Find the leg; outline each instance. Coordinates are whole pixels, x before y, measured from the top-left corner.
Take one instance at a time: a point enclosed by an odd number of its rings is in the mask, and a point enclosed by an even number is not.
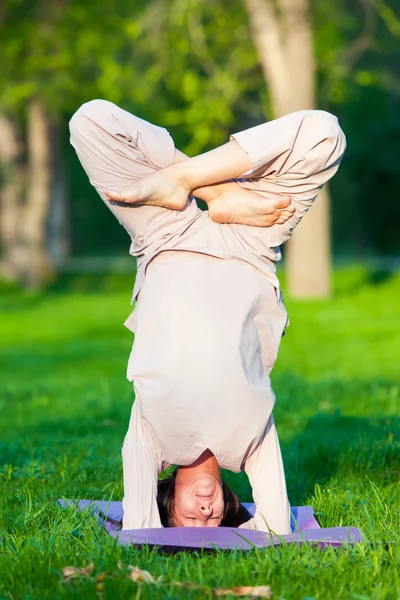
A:
[[[295,210],[288,195],[272,196],[268,197],[260,195],[240,185],[239,181],[233,180],[193,189],[193,194],[207,203],[209,215],[212,221],[221,224],[239,224],[260,227],[269,227],[275,224],[283,223],[292,216]],[[241,150],[242,158],[238,157],[237,146],[236,142],[234,146],[225,145],[205,155],[210,163],[210,158],[214,159],[216,153],[231,156],[232,159],[237,158],[236,164],[232,161],[229,168],[235,173],[241,173],[240,164],[244,166],[249,164],[249,157],[245,151]],[[175,162],[181,162],[189,158],[178,150],[175,156]],[[203,172],[208,179],[209,171],[206,167]],[[203,166],[207,167],[206,161]]]
[[[230,142],[198,157],[180,162],[165,169],[161,175],[146,177],[141,188],[136,187],[121,195],[109,194],[112,198],[127,202],[148,201],[163,202],[166,207],[173,199],[166,197],[171,189],[177,197],[192,191],[208,202],[212,219],[220,223],[236,223],[266,227],[276,224],[276,231],[267,233],[265,237],[270,240],[270,248],[279,245],[289,237],[294,227],[309,208],[322,186],[337,170],[345,148],[345,138],[334,116],[322,111],[301,111],[236,134]],[[231,178],[240,178],[240,193],[234,184],[225,182]],[[210,196],[210,185],[218,193]],[[294,207],[289,207],[288,197],[292,198]],[[268,217],[272,212],[274,219]],[[278,208],[282,214],[277,215]]]
[[[280,196],[262,197],[242,187],[235,181],[224,181],[238,176],[251,165],[248,155],[234,139],[228,143],[209,152],[190,159],[178,150],[175,154],[173,165],[143,178],[132,187],[121,193],[111,189],[106,192],[106,199],[129,204],[144,203],[179,210],[183,207],[191,193],[207,202],[211,219],[218,223],[237,223],[257,226],[268,227],[276,223],[282,223],[292,216],[294,209],[289,196]]]
[[[241,229],[242,235],[248,235],[249,241],[256,236],[266,248],[276,248],[290,237],[294,228],[308,211],[322,187],[337,171],[346,146],[345,137],[335,116],[323,111],[300,111],[239,133],[233,136],[250,157],[252,168],[242,176],[239,182],[241,186],[262,196],[290,194],[295,210],[294,214],[284,224],[277,224],[267,229],[255,232],[249,228],[246,233]]]
[[[143,177],[172,164],[174,160],[175,150],[173,141],[166,130],[146,122],[111,103],[103,100],[95,100],[84,104],[75,114],[70,121],[71,142],[92,184],[110,209],[129,234],[132,240],[131,253],[138,256],[155,251],[161,240],[166,241],[197,218],[199,210],[195,202],[187,199],[184,208],[178,212],[154,206],[130,205],[118,205],[107,200],[104,192],[111,188],[122,193]]]

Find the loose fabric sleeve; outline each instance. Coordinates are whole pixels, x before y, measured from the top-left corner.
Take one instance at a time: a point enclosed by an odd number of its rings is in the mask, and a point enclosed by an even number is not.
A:
[[[124,480],[123,519],[123,530],[162,527],[157,504],[157,488],[158,474],[161,470],[162,466],[158,450],[155,446],[153,439],[147,428],[146,423],[141,417],[139,402],[137,398],[133,405],[128,431],[125,438],[122,451]]]
[[[249,478],[256,507],[255,517],[240,527],[244,528],[270,531],[278,535],[283,535],[291,533],[290,522],[290,507],[287,495],[284,471],[278,438],[273,418],[271,414],[263,437],[259,445],[245,463],[245,470]]]

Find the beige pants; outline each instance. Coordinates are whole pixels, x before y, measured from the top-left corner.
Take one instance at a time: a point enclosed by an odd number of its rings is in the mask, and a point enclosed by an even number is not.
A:
[[[107,205],[131,236],[131,253],[139,259],[135,295],[142,289],[135,310],[136,337],[128,368],[128,377],[135,382],[136,399],[123,449],[124,481],[124,528],[156,527],[160,525],[156,502],[157,475],[168,464],[191,464],[206,447],[213,451],[221,466],[235,471],[245,469],[249,477],[257,510],[253,526],[282,534],[289,532],[289,508],[279,444],[272,416],[274,401],[269,375],[275,361],[287,315],[280,301],[274,267],[278,254],[276,247],[289,237],[294,227],[307,211],[322,186],[337,170],[346,143],[335,117],[320,111],[302,111],[234,135],[238,142],[251,158],[252,170],[241,178],[240,184],[261,194],[281,193],[290,194],[297,210],[288,223],[267,228],[216,224],[192,201],[180,212],[155,207]],[[96,100],[83,105],[71,120],[71,141],[91,182],[104,200],[104,191],[123,192],[138,179],[173,162],[175,146],[166,130],[152,125],[106,101]]]
[[[269,228],[260,228],[241,225],[220,225],[208,219],[208,213],[201,212],[194,201],[189,202],[185,209],[179,212],[148,206],[119,206],[105,202],[128,233],[132,241],[130,251],[138,260],[135,296],[143,284],[146,266],[159,252],[168,249],[197,251],[222,258],[234,258],[248,262],[263,272],[273,285],[279,286],[275,273],[275,262],[280,259],[279,246],[289,238],[294,228],[309,209],[323,184],[333,176],[339,166],[345,147],[345,139],[334,116],[322,111],[301,111],[233,135],[252,160],[252,172],[243,175],[239,182],[241,186],[263,195],[278,194],[291,195],[296,211],[292,218],[282,225],[275,225]],[[135,181],[156,170],[172,164],[175,151],[173,140],[165,129],[151,124],[104,100],[94,100],[85,104],[75,113],[70,124],[71,142],[92,184],[104,201],[104,192],[108,190],[122,192],[130,188]]]

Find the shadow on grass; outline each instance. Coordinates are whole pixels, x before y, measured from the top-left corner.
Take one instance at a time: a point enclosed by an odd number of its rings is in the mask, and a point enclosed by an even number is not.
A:
[[[317,414],[308,420],[302,433],[282,448],[285,459],[285,468],[287,476],[289,495],[293,504],[303,504],[308,495],[312,494],[316,484],[323,486],[338,474],[349,480],[370,478],[384,483],[397,482],[400,476],[400,448],[398,442],[400,431],[400,418],[393,416],[378,419],[351,417],[337,415]]]
[[[386,284],[399,273],[395,269],[360,266],[356,268],[340,269],[334,271],[334,278],[333,293],[334,297],[350,296],[359,292],[367,287],[371,287],[375,288]]]
[[[57,274],[54,278],[40,289],[30,290],[24,289],[14,284],[10,284],[0,279],[0,307],[3,312],[10,312],[27,309],[31,309],[40,305],[51,297],[61,296],[71,294],[84,294],[86,295],[104,293],[117,293],[122,292],[127,293],[127,297],[129,302],[129,295],[133,289],[135,278],[135,268],[132,268],[132,273],[121,273],[117,272],[111,273],[70,273],[66,272]]]
[[[394,271],[386,270],[377,270],[371,269],[368,274],[367,279],[368,284],[376,286],[384,284],[391,279],[394,275]]]
[[[300,433],[282,444],[289,495],[292,505],[307,504],[307,498],[313,494],[316,484],[324,487],[337,476],[348,482],[365,481],[366,477],[383,484],[397,482],[400,476],[400,448],[397,442],[400,432],[400,418],[393,416],[382,418],[364,418],[318,413],[309,419]],[[93,462],[92,471],[96,471],[96,457],[92,453],[95,446],[103,457],[108,455],[111,460],[119,461],[120,451],[129,416],[129,402],[113,407],[100,407],[94,402],[85,406],[80,414],[62,417],[43,414],[34,422],[28,421],[18,428],[18,441],[0,444],[3,463],[23,468],[39,459],[44,465],[56,456],[62,457],[72,452],[89,453],[92,457],[89,462]],[[250,489],[245,475],[225,472],[224,477],[244,502],[251,500]]]
[[[133,260],[131,271],[127,266],[126,260],[122,260],[121,265],[117,258],[114,262],[114,266],[109,267],[110,261],[104,266],[101,259],[95,261],[95,269],[79,272],[68,270],[57,273],[52,280],[38,290],[28,290],[0,278],[1,309],[9,311],[32,307],[38,305],[47,297],[71,293],[94,294],[105,292],[125,292],[133,288],[136,271],[135,265]],[[335,296],[350,295],[367,286],[378,286],[387,283],[396,273],[395,269],[357,267],[335,272]],[[285,286],[285,272],[280,271],[279,276],[282,281],[283,288]]]
[[[133,265],[131,273],[109,272],[68,273],[68,272],[58,274],[56,278],[45,287],[43,291],[48,294],[65,293],[71,292],[74,293],[84,293],[86,294],[104,292],[116,292],[125,291],[134,284],[135,270]]]

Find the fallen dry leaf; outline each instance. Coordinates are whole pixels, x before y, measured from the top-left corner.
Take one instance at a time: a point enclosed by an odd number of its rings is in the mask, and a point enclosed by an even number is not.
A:
[[[241,597],[246,596],[250,598],[264,598],[268,599],[272,598],[272,591],[270,586],[238,586],[240,587],[228,588],[212,588],[211,591],[212,595],[216,597],[226,596],[230,595],[231,596]],[[202,591],[208,590],[205,586],[188,582],[182,582],[174,581],[174,582],[163,584],[166,586],[171,586],[182,587],[188,589]]]
[[[162,582],[163,576],[156,578],[149,572],[141,569],[137,566],[128,565],[129,573],[126,577],[136,583],[158,584],[162,583],[163,587],[179,587],[192,590],[211,592],[214,597],[230,596],[243,597],[272,599],[272,592],[270,586],[240,586],[232,588],[208,588],[204,586],[190,582],[181,582],[177,581],[169,582]],[[124,565],[119,561],[118,568],[123,569]]]
[[[270,599],[272,596],[272,592],[270,586],[241,586],[232,588],[228,589],[213,589],[212,592],[217,597],[230,595],[239,597],[240,596],[247,596],[251,598],[265,598]]]
[[[94,564],[90,563],[87,567],[80,567],[68,566],[63,568],[62,570],[64,581],[69,581],[72,579],[76,578],[89,577],[92,572],[94,568]]]
[[[154,578],[150,572],[143,570],[139,569],[139,567],[135,566],[127,565],[130,571],[127,577],[133,581],[133,582],[157,584],[161,581],[162,577]]]
[[[173,586],[177,587],[181,587],[186,589],[197,590],[205,590],[204,586],[196,584],[189,582],[182,582],[175,581],[167,583],[163,585],[173,587]]]

